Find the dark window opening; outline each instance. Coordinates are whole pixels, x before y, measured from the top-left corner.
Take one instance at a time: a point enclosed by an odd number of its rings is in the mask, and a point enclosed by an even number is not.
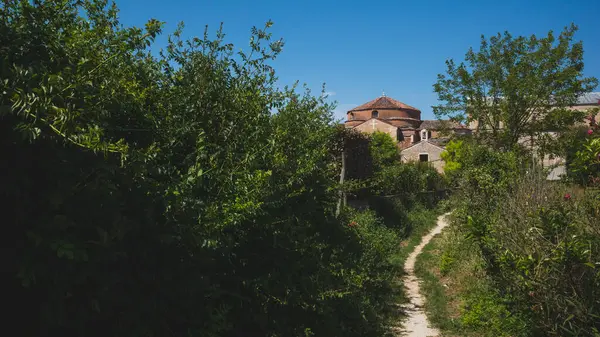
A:
[[[404,141],[404,136],[400,129],[397,129],[396,132],[396,140],[399,142]]]
[[[422,162],[426,162],[430,161],[428,159],[428,154],[419,154],[419,161]]]
[[[376,110],[372,111],[372,118],[378,118],[378,112],[379,111]]]
[[[354,120],[354,116],[355,118],[354,113],[350,113],[349,115],[349,119],[352,120]]]

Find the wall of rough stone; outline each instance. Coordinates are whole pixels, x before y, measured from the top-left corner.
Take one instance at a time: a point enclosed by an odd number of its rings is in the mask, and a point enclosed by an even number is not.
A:
[[[439,173],[443,172],[444,162],[439,155],[445,150],[426,141],[422,141],[412,146],[401,151],[402,161],[404,162],[415,161],[419,161],[419,155],[422,154],[427,153],[429,157],[429,162]]]

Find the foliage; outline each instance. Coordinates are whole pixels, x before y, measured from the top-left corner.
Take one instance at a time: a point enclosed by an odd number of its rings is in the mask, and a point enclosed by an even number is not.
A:
[[[579,149],[575,154],[570,165],[570,170],[576,178],[576,181],[584,185],[588,184],[591,185],[600,186],[600,126],[599,126],[595,115],[600,111],[597,108],[590,111],[589,122],[590,120],[590,125],[586,132],[586,138],[580,145]]]
[[[373,164],[376,170],[380,170],[388,166],[399,163],[400,156],[398,150],[396,143],[392,137],[388,134],[384,132],[376,131],[370,135],[370,152],[373,162]]]
[[[365,134],[352,129],[347,129],[341,126],[338,130],[338,138],[343,146],[346,158],[346,178],[350,180],[365,180],[372,177],[375,166],[371,152],[371,139]]]
[[[412,163],[405,163],[385,167],[376,173],[373,179],[373,185],[372,189],[375,194],[382,195],[393,195],[400,196],[407,200],[415,199],[420,193],[428,191],[437,191],[445,189],[445,182],[443,178],[432,166],[416,162]]]
[[[511,312],[510,307],[510,302],[498,294],[496,289],[484,286],[474,291],[465,296],[464,303],[462,308],[461,325],[463,329],[478,331],[482,332],[485,336],[519,336],[528,335],[530,327],[527,325],[528,321],[521,312]]]
[[[163,24],[151,19],[145,29],[121,27],[116,6],[102,0],[8,1],[0,9],[1,148],[8,164],[1,167],[0,193],[5,199],[6,271],[14,276],[9,286],[15,327],[22,335],[61,336],[152,336],[175,335],[202,336],[382,336],[385,327],[393,266],[390,261],[395,235],[368,214],[334,216],[340,153],[331,113],[333,107],[308,92],[298,93],[295,87],[277,90],[275,73],[270,64],[281,50],[282,42],[271,38],[268,22],[264,29],[252,28],[249,53],[235,51],[220,29],[213,40],[206,31],[203,37],[181,40],[181,26],[158,57],[148,49]]]
[[[422,214],[421,210],[434,209],[439,201],[444,197],[445,182],[442,176],[431,166],[418,163],[398,163],[384,168],[376,172],[371,182],[370,190],[371,194],[368,199],[370,208],[374,210],[383,219],[386,226],[398,229],[403,237],[406,237],[414,231],[415,226],[428,221],[435,223],[435,218],[426,217],[426,221],[419,217],[413,218],[416,214]],[[424,210],[424,214],[430,213]]]
[[[509,150],[514,148],[523,137],[530,136],[541,147],[553,140],[541,132],[561,130],[584,117],[582,113],[568,108],[576,102],[578,96],[592,90],[598,83],[596,78],[583,78],[583,46],[581,42],[574,42],[577,26],[566,27],[557,37],[551,30],[546,37],[524,36],[514,37],[507,32],[493,36],[488,39],[482,36],[479,51],[469,50],[466,54],[464,63],[457,64],[452,60],[446,61],[447,69],[446,74],[440,74],[434,88],[443,104],[434,107],[434,112],[439,119],[443,116],[467,122],[477,122],[480,140],[498,149]]]
[[[495,154],[482,148],[466,152],[470,158],[473,154],[490,152],[480,159],[463,161],[459,197],[455,214],[461,233],[477,247],[485,268],[485,273],[491,279],[490,289],[483,292],[480,298],[471,299],[473,304],[463,314],[463,324],[489,328],[496,326],[504,332],[509,325],[520,330],[521,319],[511,322],[512,316],[507,316],[502,322],[486,321],[485,317],[499,317],[486,310],[495,307],[494,303],[502,303],[503,310],[531,319],[529,334],[584,336],[595,336],[600,325],[598,318],[600,275],[596,270],[600,260],[600,235],[594,225],[600,221],[598,210],[598,192],[593,190],[585,191],[580,194],[559,185],[554,185],[546,181],[544,171],[533,165],[521,167],[506,163],[515,162],[515,155],[509,152]]]
[[[600,233],[595,227],[599,220],[596,210],[599,204],[597,192],[576,196],[561,186],[549,186],[540,181],[544,176],[532,176],[519,183],[518,188],[513,194],[513,198],[508,199],[493,235],[498,248],[499,276],[505,280],[503,286],[506,291],[518,297],[532,309],[537,327],[546,332],[554,334],[577,336],[594,336],[600,327],[599,310],[600,273],[596,271],[600,263]]]
[[[444,150],[440,155],[444,163],[444,172],[447,178],[452,181],[456,180],[456,176],[462,167],[461,163],[462,159],[462,151],[464,144],[464,140],[452,140],[448,142]]]
[[[401,164],[385,167],[376,173],[373,179],[373,192],[379,195],[397,195],[399,194],[408,199],[414,198],[415,192],[424,190],[424,182],[420,174],[418,164],[408,163]]]

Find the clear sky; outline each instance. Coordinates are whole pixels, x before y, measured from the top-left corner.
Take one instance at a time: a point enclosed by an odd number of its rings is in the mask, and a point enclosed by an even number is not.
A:
[[[284,50],[274,63],[281,84],[291,84],[297,80],[306,84],[318,94],[324,82],[332,100],[338,101],[337,118],[344,118],[347,110],[380,96],[384,90],[387,95],[420,109],[423,119],[434,119],[431,107],[438,99],[432,88],[438,74],[445,70],[444,61],[449,58],[462,61],[469,47],[478,47],[481,33],[487,36],[508,30],[513,35],[544,35],[550,30],[558,32],[573,21],[580,29],[575,38],[584,41],[586,75],[600,78],[600,0],[566,0],[444,1],[440,0],[390,1],[322,1],[176,0],[117,0],[122,24],[141,26],[151,17],[166,22],[165,34],[172,32],[178,22],[183,21],[186,25],[184,37],[201,36],[206,24],[213,33],[223,21],[228,42],[234,43],[238,49],[247,49],[251,26],[262,27],[269,18],[275,22],[272,32],[275,38],[283,38],[285,42]],[[158,40],[157,47],[164,46],[166,37]]]

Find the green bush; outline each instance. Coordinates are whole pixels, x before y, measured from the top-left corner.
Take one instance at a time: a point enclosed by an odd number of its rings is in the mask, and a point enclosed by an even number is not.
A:
[[[510,302],[498,295],[495,289],[484,286],[480,288],[471,288],[469,293],[465,296],[463,305],[461,309],[461,323],[464,328],[471,330],[479,331],[486,336],[526,336],[530,335],[530,326],[528,326],[529,321],[519,312],[513,312]]]
[[[375,173],[372,184],[372,190],[374,194],[385,196],[393,195],[409,202],[423,198],[423,192],[433,192],[445,190],[446,186],[445,180],[433,167],[419,163],[403,163],[384,167]]]
[[[438,201],[444,197],[445,180],[435,169],[427,165],[421,165],[417,163],[394,164],[387,166],[376,172],[371,182],[370,195],[368,199],[370,207],[383,219],[386,226],[400,230],[402,236],[406,237],[411,233],[413,228],[421,223],[421,219],[413,218],[417,214],[431,214],[427,210],[435,208]],[[427,223],[435,223],[435,219],[426,218]]]
[[[375,170],[380,170],[388,166],[399,163],[400,155],[396,142],[390,135],[384,132],[376,131],[370,135],[370,152]]]
[[[455,258],[451,256],[446,252],[441,255],[439,267],[441,275],[446,275],[452,268],[453,264],[456,262]]]

